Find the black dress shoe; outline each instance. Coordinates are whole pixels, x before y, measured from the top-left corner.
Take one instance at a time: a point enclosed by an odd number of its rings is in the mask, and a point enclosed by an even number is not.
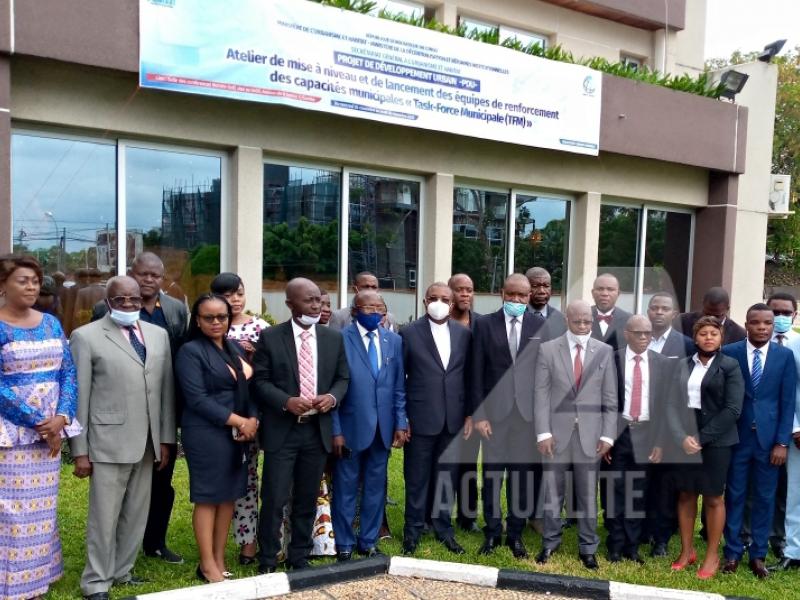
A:
[[[129,578],[115,582],[116,584],[121,585],[129,585],[134,586],[143,585],[150,582],[149,581],[139,577],[135,575],[131,575]]]
[[[596,558],[594,554],[579,554],[580,559],[585,568],[593,570],[598,568],[598,564]]]
[[[337,552],[336,556],[337,562],[345,562],[351,560],[352,556],[352,551],[339,551],[341,552]]]
[[[732,574],[736,572],[739,564],[739,560],[733,559],[726,559],[722,567],[721,572],[725,574]]]
[[[645,562],[641,557],[638,551],[628,553],[624,553],[623,556],[625,559],[636,563],[640,565],[646,564]]]
[[[258,570],[258,574],[268,574],[275,573],[277,569],[277,566],[259,565]]]
[[[769,577],[769,573],[763,560],[764,559],[751,559],[749,562],[749,566],[752,572],[757,578],[762,579]]]
[[[108,592],[99,592],[83,596],[84,600],[109,600],[109,596]]]
[[[496,547],[500,545],[501,541],[499,537],[486,537],[483,543],[479,549],[478,554],[486,555],[490,554],[494,551]]]
[[[553,553],[553,549],[543,548],[536,557],[535,561],[539,564],[546,564],[549,560]]]
[[[651,557],[666,557],[668,554],[667,549],[667,545],[664,543],[657,543],[652,546],[650,554]]]
[[[508,540],[507,538],[506,544],[511,550],[514,557],[518,559],[527,559],[529,555],[521,539],[516,539]]]
[[[243,566],[247,566],[250,565],[255,564],[258,560],[256,556],[248,556],[241,553],[238,558],[239,564]]]
[[[617,563],[621,562],[622,558],[621,552],[617,551],[609,551],[607,558],[607,560],[611,563]]]
[[[209,581],[203,572],[200,565],[198,565],[196,569],[196,578],[205,583],[209,583]]]
[[[783,571],[800,568],[800,560],[784,557],[777,563],[768,568],[771,571]]]
[[[448,537],[444,537],[439,540],[449,551],[455,554],[464,554],[465,552],[462,546],[458,543],[454,537],[450,536]]]
[[[409,538],[404,538],[402,548],[402,553],[405,555],[410,555],[415,553],[418,545],[417,540]]]
[[[379,556],[383,556],[384,554],[377,547],[373,546],[366,549],[358,549],[358,553],[368,558]]]
[[[774,557],[779,560],[783,559],[785,555],[784,554],[784,549],[778,546],[772,546],[771,549]]]

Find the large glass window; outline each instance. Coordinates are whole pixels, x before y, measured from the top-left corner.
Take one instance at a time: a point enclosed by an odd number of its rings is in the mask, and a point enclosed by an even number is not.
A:
[[[679,310],[684,310],[687,291],[692,221],[692,216],[688,213],[648,209],[643,289],[643,307],[647,304],[653,293],[660,291],[669,291],[676,297]]]
[[[639,244],[638,241],[641,235],[641,209],[614,205],[602,205],[600,219],[598,273],[610,273],[616,276],[620,285],[620,296],[617,305],[628,311],[633,312],[636,306],[637,274]]]
[[[382,176],[352,173],[349,179],[348,281],[352,281],[355,274],[366,270],[375,274],[389,309],[400,323],[412,320],[416,317],[416,291],[418,279],[418,237],[420,194],[420,182]]]
[[[67,334],[75,327],[88,322],[94,302],[104,296],[103,280],[116,271],[116,145],[106,143],[15,133],[11,142],[11,170],[13,251],[35,256],[52,279],[47,279],[40,307],[61,318]]]
[[[330,294],[333,308],[337,308],[338,296],[339,239],[341,184],[341,172],[322,168],[265,164],[264,171],[263,283],[262,288],[267,311],[279,322],[288,319],[290,315],[284,301],[286,282],[294,277],[302,276],[313,280]]]
[[[125,150],[125,181],[127,248],[127,265],[140,251],[150,251],[160,256],[165,266],[165,274],[162,288],[168,295],[190,303],[199,295],[208,291],[210,282],[220,269],[221,175],[221,157],[186,152],[127,146]]]

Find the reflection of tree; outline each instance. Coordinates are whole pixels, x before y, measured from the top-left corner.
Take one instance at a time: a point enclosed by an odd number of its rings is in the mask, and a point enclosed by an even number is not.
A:
[[[634,289],[634,279],[635,273],[639,218],[639,211],[636,209],[606,205],[601,207],[598,266],[599,270],[607,269],[618,277],[621,289],[630,290]],[[624,267],[619,270],[614,267]]]
[[[519,233],[515,245],[515,270],[523,273],[528,269],[534,266],[543,267],[551,274],[553,291],[561,291],[564,273],[565,239],[566,223],[565,219],[552,219],[543,229],[533,229],[529,235],[524,236]]]
[[[161,246],[162,238],[162,234],[160,228],[153,228],[143,235],[143,243],[144,247],[157,247]]]
[[[263,252],[264,259],[263,272],[264,277],[270,279],[287,280],[299,276],[314,277],[320,274],[336,274],[338,267],[338,220],[334,220],[324,225],[310,223],[306,217],[300,217],[296,227],[290,227],[287,223],[265,224],[264,229]]]
[[[505,273],[505,235],[508,195],[469,188],[458,188],[455,193],[452,269],[454,273],[463,272],[471,277],[477,292],[497,292],[502,285]]]
[[[190,262],[192,275],[215,275],[219,273],[220,261],[220,245],[201,245],[192,250]]]

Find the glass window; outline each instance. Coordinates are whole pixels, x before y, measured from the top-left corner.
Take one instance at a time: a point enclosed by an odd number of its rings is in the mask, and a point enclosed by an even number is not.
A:
[[[289,319],[290,313],[284,302],[286,281],[302,275],[314,281],[331,295],[332,308],[338,307],[339,236],[341,185],[341,172],[321,168],[264,164],[263,290],[266,311],[279,322]]]
[[[548,37],[542,34],[529,31],[522,30],[501,25],[499,31],[500,35],[499,37],[501,42],[510,38],[515,38],[522,44],[523,48],[533,44],[538,44],[542,49],[546,49],[548,46]]]
[[[162,288],[168,295],[190,303],[199,295],[208,291],[210,282],[220,269],[221,169],[221,157],[179,151],[134,147],[126,147],[125,152],[125,180],[127,243],[127,265],[140,251],[151,251],[160,256],[166,268]]]
[[[552,294],[551,303],[558,308],[562,305],[561,300],[566,279],[567,254],[569,235],[569,202],[562,199],[516,193],[516,224],[514,258],[514,268],[516,272],[524,273],[530,268],[536,266],[544,268],[551,274]]]
[[[103,284],[108,275],[116,272],[116,145],[15,133],[11,142],[11,175],[13,248],[15,252],[27,253],[36,257],[42,265],[46,275],[55,276],[46,282],[39,307],[60,317],[68,336],[74,327],[89,321],[92,305],[104,296]]]
[[[417,18],[424,15],[425,11],[425,5],[421,2],[416,2],[409,0],[376,0],[372,13],[376,14],[383,10],[394,15],[399,14],[409,18]]]
[[[644,277],[643,282],[643,301],[642,306],[646,306],[653,293],[660,291],[671,292],[677,300],[679,310],[685,310],[688,281],[688,268],[690,253],[692,218],[691,214],[661,210],[647,209],[647,222]]]
[[[498,25],[466,17],[460,16],[459,19],[459,25],[466,27],[466,34],[469,35],[473,30],[479,33],[489,34],[493,31],[498,28]]]
[[[643,59],[634,56],[628,55],[623,54],[620,61],[622,64],[631,68],[635,71],[639,70],[643,65]]]
[[[416,314],[416,294],[418,267],[418,228],[420,193],[420,181],[353,173],[349,177],[348,281],[352,281],[356,273],[367,271],[375,274],[390,311],[400,324],[414,319]]]
[[[620,295],[617,305],[630,312],[634,312],[636,304],[635,299],[637,285],[638,243],[641,233],[641,209],[610,205],[601,205],[599,240],[598,273],[611,273],[618,278],[620,285]]]

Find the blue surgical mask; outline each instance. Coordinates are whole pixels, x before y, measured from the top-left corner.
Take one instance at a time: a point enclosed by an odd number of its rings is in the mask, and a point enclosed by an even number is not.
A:
[[[110,314],[110,318],[118,325],[122,327],[128,327],[136,324],[140,317],[140,311],[127,312],[116,309],[111,309]]]
[[[504,311],[508,316],[513,317],[519,318],[526,312],[527,304],[515,302],[505,301],[503,304]]]
[[[368,331],[373,331],[378,328],[383,316],[381,313],[364,313],[360,311],[357,311],[355,317],[358,323]]]
[[[784,315],[779,315],[774,317],[774,328],[777,333],[785,334],[791,329],[792,323],[792,317]]]

